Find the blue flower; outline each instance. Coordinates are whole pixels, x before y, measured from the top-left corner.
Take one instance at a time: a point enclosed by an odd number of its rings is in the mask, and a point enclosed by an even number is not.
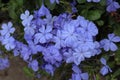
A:
[[[46,43],[48,39],[49,41],[53,36],[50,32],[52,31],[52,27],[49,25],[46,26],[46,28],[43,24],[42,26],[39,30],[39,31],[40,32],[35,34],[34,43],[36,44],[40,42],[41,43]]]
[[[0,58],[0,70],[4,70],[4,69],[9,67],[10,63],[9,65],[9,61],[8,58]]]
[[[32,60],[29,64],[29,65],[32,69],[34,71],[38,71],[39,67],[38,65],[38,61],[36,60]]]
[[[29,58],[30,58],[31,52],[30,48],[26,45],[22,45],[20,50],[21,56],[26,62]]]
[[[110,51],[108,50],[115,51],[118,49],[116,45],[115,46],[114,42],[120,42],[120,37],[119,36],[115,36],[115,34],[113,32],[112,34],[108,34],[108,39],[104,39],[100,41],[102,49],[103,47],[105,51]]]
[[[23,21],[22,22],[23,26],[31,25],[30,24],[31,20],[33,19],[33,15],[30,15],[29,11],[27,9],[24,14],[23,12],[20,17]]]
[[[101,58],[100,61],[104,66],[101,68],[100,72],[103,76],[107,74],[108,72],[112,72],[112,71],[108,65],[107,66],[105,58]]]
[[[107,0],[107,6],[106,10],[109,12],[116,11],[119,7],[120,9],[120,6],[118,2],[111,0]]]
[[[46,72],[47,72],[53,76],[54,74],[55,69],[54,68],[51,64],[46,64],[45,67]]]
[[[72,79],[69,80],[89,80],[89,76],[87,72],[86,73],[82,73],[82,71],[78,68],[79,67],[75,65],[74,64],[72,69],[74,72],[72,75]]]
[[[73,45],[74,42],[77,42],[78,39],[77,38],[78,35],[75,31],[75,26],[68,24],[70,23],[65,23],[64,28],[61,32],[62,34],[61,33],[61,38],[64,39],[65,43],[65,45],[69,46],[68,47]]]
[[[53,39],[55,43],[55,48],[56,46],[59,50],[61,47],[65,47],[65,43],[63,39],[61,37],[61,32],[62,31],[58,30],[56,36],[54,36],[54,39]]]
[[[12,28],[13,25],[12,22],[8,22],[8,24],[4,24],[6,23],[2,24],[2,30],[0,30],[1,37],[2,36],[7,36],[5,35],[10,36],[10,33],[14,33],[15,29],[16,28]]]
[[[88,37],[89,38],[90,38],[97,35],[98,34],[98,30],[96,26],[93,22],[82,19],[81,21],[80,19],[80,27],[78,29],[79,32],[83,34],[83,35]],[[78,20],[79,20],[79,19],[78,18]]]
[[[5,36],[7,37],[4,37],[2,41],[2,45],[5,45],[6,50],[10,51],[11,50],[15,48],[16,44],[15,43],[15,39],[14,38],[10,36]]]
[[[37,52],[41,52],[43,49],[44,48],[40,45],[37,45],[35,44],[31,41],[28,42],[29,46],[30,49],[32,54],[37,54]]]
[[[74,58],[75,59],[73,55],[73,50],[72,49],[68,49],[68,51],[64,52],[63,51],[63,55],[65,58],[66,63],[70,63],[74,62]]]
[[[55,1],[58,5],[59,4],[59,0],[51,0],[49,1],[53,4]]]
[[[87,0],[87,2],[100,2],[100,0]]]
[[[49,46],[49,47],[44,49],[43,51],[44,59],[45,61],[52,64],[56,64],[57,62],[61,62],[62,60],[62,56],[59,51],[55,46]]]
[[[33,39],[33,35],[35,34],[35,27],[31,25],[27,25],[24,29],[25,34],[24,35],[25,40],[28,41]]]
[[[74,59],[74,63],[77,65],[79,65],[81,62],[82,61],[86,60],[84,59],[86,58],[90,58],[92,55],[91,51],[83,51],[77,48],[76,47],[75,52],[73,52]]]
[[[85,37],[85,35],[81,34],[83,35],[79,35],[79,40],[80,41],[76,42],[76,47],[79,47],[80,50],[87,51],[90,49],[94,49],[95,47],[95,42],[94,44],[93,39],[88,39],[90,38]]]

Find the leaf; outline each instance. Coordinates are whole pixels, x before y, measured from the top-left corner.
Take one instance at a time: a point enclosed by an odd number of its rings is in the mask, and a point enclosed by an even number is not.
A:
[[[101,17],[101,12],[98,10],[91,10],[90,12],[89,10],[87,17],[89,20],[94,20],[92,21],[97,20]]]
[[[115,60],[117,65],[120,65],[120,43],[118,46],[118,49],[115,53]]]
[[[116,25],[112,28],[114,28],[114,33],[119,36],[120,36],[120,24],[116,23],[118,24],[114,24]]]
[[[26,75],[30,77],[34,77],[33,71],[29,68],[28,67],[24,67],[23,69]]]
[[[81,4],[81,3],[85,3],[87,1],[85,0],[77,0],[77,2]]]
[[[120,69],[116,70],[113,74],[113,78],[115,78],[119,76],[120,76]]]
[[[21,6],[23,5],[23,0],[18,0],[16,1],[20,7]]]
[[[104,25],[104,21],[100,20],[98,22],[97,20],[97,24],[100,26],[103,26]]]
[[[45,0],[45,5],[47,5],[47,7],[51,10],[53,10],[55,7],[56,3],[51,4],[49,0]]]
[[[106,0],[102,0],[99,2],[101,6],[106,6]]]

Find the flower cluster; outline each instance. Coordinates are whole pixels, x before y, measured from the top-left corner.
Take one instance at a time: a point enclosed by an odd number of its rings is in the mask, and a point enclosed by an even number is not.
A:
[[[78,66],[81,65],[81,62],[86,60],[87,59],[100,54],[102,52],[102,48],[106,51],[115,51],[118,49],[116,45],[115,46],[115,42],[120,42],[120,37],[115,35],[114,33],[108,34],[108,39],[104,39],[100,41],[100,42],[96,40],[96,36],[98,35],[98,29],[94,22],[90,21],[86,19],[82,16],[77,16],[74,20],[71,16],[72,14],[67,13],[63,13],[57,16],[53,16],[44,4],[42,4],[41,8],[38,10],[34,11],[34,13],[32,16],[28,10],[26,10],[24,14],[23,12],[20,17],[22,21],[22,24],[24,28],[24,38],[26,42],[24,43],[17,40],[11,35],[15,32],[15,28],[11,27],[13,26],[11,22],[6,23],[8,24],[3,23],[2,28],[0,31],[0,41],[5,47],[8,51],[12,50],[14,54],[14,56],[19,56],[24,59],[23,60],[27,62],[29,67],[35,72],[39,71],[41,69],[46,70],[46,72],[47,72],[53,76],[54,74],[55,69],[61,65],[64,62],[73,64],[73,69],[72,67],[73,72],[72,77],[73,78],[69,80],[88,80],[89,78],[88,73],[82,73],[82,69],[81,71]],[[106,60],[103,58],[101,58],[100,62],[104,65],[100,71],[101,75],[105,75],[109,72],[113,72],[112,71],[108,65],[106,64]],[[108,12],[115,11],[119,8],[119,4],[115,2],[113,2],[109,0],[107,6],[107,10]],[[6,67],[8,67],[8,61],[6,58],[5,60],[0,58],[1,63],[0,65],[0,69],[2,69]],[[78,11],[75,7],[76,3],[74,1],[71,5],[73,9],[73,13]],[[100,2],[100,0],[87,0],[87,2]],[[59,3],[59,0],[51,0],[49,1],[53,4],[54,2]]]

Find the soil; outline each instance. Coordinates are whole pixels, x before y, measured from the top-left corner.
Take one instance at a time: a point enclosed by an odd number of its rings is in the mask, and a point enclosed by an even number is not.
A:
[[[11,58],[10,61],[10,67],[7,69],[0,71],[0,80],[38,80],[38,79],[34,79],[29,77],[24,73],[23,68],[23,67],[27,66],[27,64],[19,58],[17,57],[13,58]],[[48,80],[44,78],[40,78],[42,79],[39,79],[40,80]]]

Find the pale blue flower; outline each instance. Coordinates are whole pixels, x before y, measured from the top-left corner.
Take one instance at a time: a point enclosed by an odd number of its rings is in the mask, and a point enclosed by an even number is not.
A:
[[[87,0],[87,2],[100,2],[100,0]]]
[[[41,43],[46,43],[48,39],[49,41],[53,36],[50,32],[52,31],[52,27],[49,25],[46,26],[42,25],[43,26],[39,29],[39,33],[36,33],[35,36],[34,43],[36,44],[40,42]]]
[[[37,52],[41,52],[43,49],[44,48],[40,45],[37,45],[35,44],[31,41],[27,42],[29,43],[29,47],[31,51],[32,54],[37,54]]]
[[[117,2],[113,0],[107,0],[107,6],[106,10],[109,12],[111,12],[115,11],[120,8],[120,4]]]
[[[89,21],[82,19],[84,20],[80,20],[80,27],[78,28],[79,32],[83,34],[83,35],[88,37],[89,38],[90,38],[97,35],[98,34],[98,30],[96,26],[93,22]]]
[[[65,23],[64,28],[61,33],[62,33],[61,36],[62,40],[63,38],[65,42],[65,45],[70,46],[72,46],[74,42],[76,42],[78,40],[77,37],[78,35],[75,31],[75,26],[68,24],[70,23]]]
[[[77,66],[78,65],[82,62],[80,61],[83,61],[86,59],[84,58],[90,58],[92,55],[91,51],[81,51],[80,49],[76,48],[74,53],[73,54],[74,58],[74,62]]]
[[[38,71],[39,67],[38,65],[38,61],[36,60],[32,60],[29,64],[29,65],[32,69],[34,71]]]
[[[108,34],[108,39],[104,39],[100,41],[102,49],[103,47],[105,51],[110,51],[108,50],[115,51],[118,49],[115,43],[113,42],[120,42],[120,37],[119,36],[115,36],[115,34],[113,32],[112,34]]]
[[[104,66],[101,68],[100,72],[103,76],[110,72],[112,72],[112,71],[108,65],[107,64],[105,58],[101,58],[100,61]]]
[[[26,45],[22,45],[20,50],[21,56],[26,62],[29,58],[30,58],[31,52],[30,48]]]
[[[22,20],[23,27],[24,26],[30,25],[31,20],[33,19],[33,15],[30,15],[29,11],[27,9],[24,14],[23,12],[20,17]]]
[[[56,46],[59,50],[61,47],[65,47],[65,43],[63,39],[61,37],[61,32],[62,31],[58,30],[56,36],[54,36],[54,39],[53,39],[55,43],[55,48]]]
[[[8,58],[0,58],[0,70],[3,70],[9,67],[10,65]]]
[[[87,72],[83,73],[82,72],[79,68],[78,66],[74,65],[72,69],[74,72],[73,74],[72,72],[72,79],[68,79],[71,80],[89,80],[89,76]]]
[[[9,36],[11,34],[9,33],[14,33],[15,29],[16,28],[12,28],[13,25],[12,22],[8,22],[8,24],[3,23],[2,26],[2,30],[0,30],[1,37],[2,36],[7,36],[5,35]]]
[[[54,74],[55,69],[54,68],[51,64],[46,64],[45,67],[46,72],[47,72],[53,76]]]
[[[10,36],[8,36],[4,37],[4,39],[2,41],[2,45],[5,45],[6,50],[10,51],[11,50],[15,48],[16,44],[15,43],[15,39],[14,38]]]
[[[49,1],[53,4],[55,1],[58,5],[59,4],[59,0],[51,0]]]
[[[61,62],[62,60],[62,56],[59,51],[55,46],[49,46],[48,48],[43,50],[44,60],[52,64],[56,64],[56,62]]]
[[[74,62],[74,58],[75,59],[73,55],[73,50],[71,49],[67,49],[69,50],[63,53],[63,54],[65,58],[66,63],[70,63]]]

